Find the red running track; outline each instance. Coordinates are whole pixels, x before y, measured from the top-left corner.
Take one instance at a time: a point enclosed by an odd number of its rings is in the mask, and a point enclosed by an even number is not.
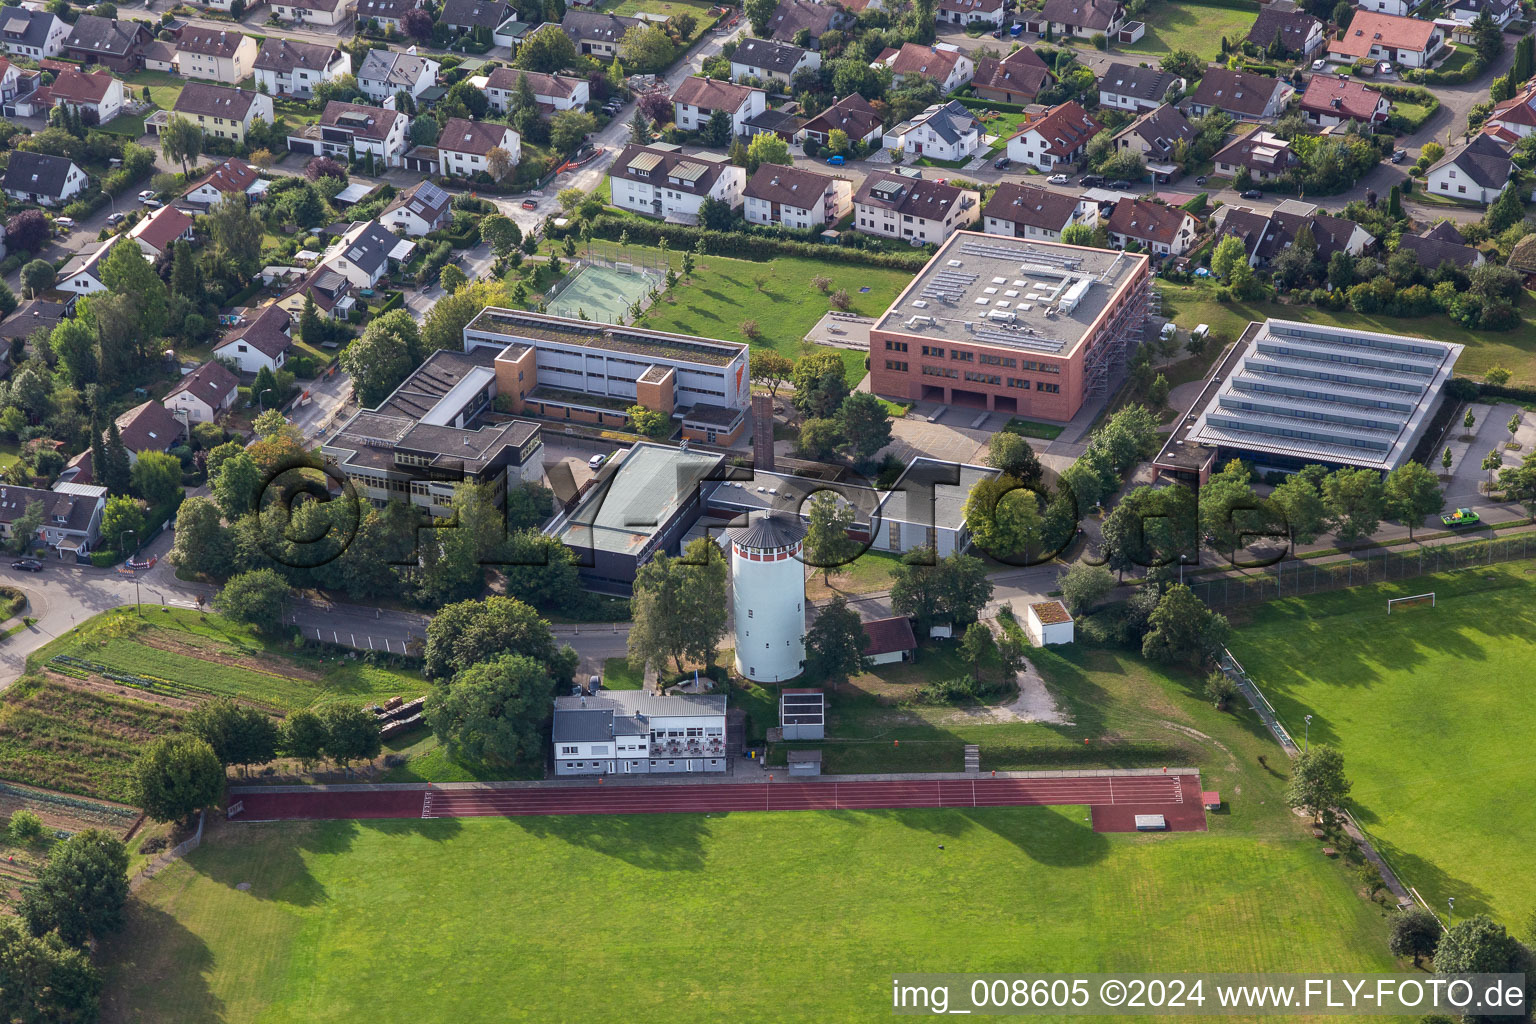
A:
[[[370,791],[311,791],[283,793],[241,793],[244,808],[235,820],[398,818],[427,818],[585,814],[694,813],[756,811],[1090,805],[1097,831],[1133,831],[1136,813],[1163,813],[1171,831],[1205,830],[1198,775],[994,779],[989,778],[924,781],[798,782],[535,787],[500,789],[446,789]]]

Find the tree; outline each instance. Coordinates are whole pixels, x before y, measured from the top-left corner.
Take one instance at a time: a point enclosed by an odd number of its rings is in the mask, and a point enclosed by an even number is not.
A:
[[[891,416],[882,401],[869,392],[853,392],[842,401],[837,417],[843,447],[855,461],[866,461],[892,442]]]
[[[1476,419],[1473,411],[1469,408],[1466,413],[1463,420],[1463,426],[1466,431],[1470,432],[1475,428]]]
[[[1270,494],[1270,507],[1281,516],[1293,544],[1312,542],[1326,525],[1327,510],[1314,475],[1303,472],[1288,475]]]
[[[980,610],[991,597],[993,588],[981,559],[957,552],[943,559],[935,559],[931,547],[909,551],[892,573],[891,606],[895,613],[915,618],[919,636],[926,634],[930,626],[943,623],[957,624],[976,620]]]
[[[727,569],[718,547],[704,537],[690,543],[681,557],[675,559],[660,553],[637,571],[631,607],[633,623],[628,640],[629,661],[638,668],[650,663],[660,669],[669,657],[680,673],[685,659],[711,666],[717,645],[727,628],[728,588]]]
[[[558,649],[550,625],[523,601],[508,597],[492,596],[484,601],[472,600],[445,605],[428,623],[423,672],[432,679],[445,679],[475,664],[488,661],[502,654],[522,654],[548,666],[557,684],[568,685],[576,667],[576,655],[567,647]]]
[[[1333,820],[1333,811],[1342,804],[1350,791],[1351,785],[1344,774],[1343,756],[1335,748],[1320,743],[1317,747],[1310,747],[1294,760],[1287,795],[1288,806],[1307,811],[1314,820],[1328,824]]]
[[[813,459],[823,459],[830,458],[844,442],[840,425],[837,419],[810,417],[802,422],[798,433],[797,450],[806,457]]]
[[[468,279],[464,271],[452,263],[448,263],[443,266],[439,273],[439,285],[445,293],[451,294],[466,283]]]
[[[360,337],[347,346],[340,356],[341,367],[351,378],[360,404],[365,407],[375,407],[423,362],[426,353],[417,325],[410,311],[402,308],[375,318]]]
[[[145,260],[136,243],[121,238],[110,249],[100,268],[101,280],[114,295],[124,297],[131,305],[135,337],[141,340],[135,355],[139,360],[158,354],[151,344],[166,329],[169,291],[152,265]],[[100,315],[100,307],[93,304],[92,309]]]
[[[189,823],[198,811],[217,802],[224,791],[225,770],[212,748],[205,740],[186,734],[174,734],[155,741],[135,762],[132,772],[134,802],[156,821]]]
[[[38,539],[38,532],[47,518],[47,512],[42,500],[29,501],[22,514],[13,522],[8,547],[17,554],[26,554]]]
[[[42,247],[52,237],[52,226],[43,211],[38,209],[29,209],[15,214],[6,221],[5,236],[7,247],[11,250],[17,252],[23,251],[34,252]]]
[[[734,123],[729,111],[717,108],[711,113],[709,118],[700,130],[701,144],[713,147],[725,147],[729,145],[734,135]]]
[[[161,149],[167,160],[181,163],[184,175],[190,173],[190,162],[195,161],[203,150],[203,131],[186,117],[173,114],[166,125],[160,129]]]
[[[1386,478],[1383,495],[1384,507],[1389,517],[1407,526],[1412,540],[1414,528],[1426,517],[1440,513],[1445,505],[1444,495],[1434,474],[1421,463],[1409,462],[1390,473]]]
[[[1268,531],[1268,509],[1257,497],[1251,487],[1249,467],[1233,458],[1219,473],[1211,475],[1205,487],[1200,488],[1198,502],[1200,526],[1203,535],[1215,538],[1214,546],[1235,556],[1236,549],[1246,540]]]
[[[424,41],[431,38],[433,29],[435,23],[431,13],[421,8],[409,8],[401,18],[401,23],[406,32],[418,41]]]
[[[964,518],[973,540],[982,551],[1001,561],[1038,553],[1043,536],[1043,522],[1036,494],[1008,475],[980,480],[973,486],[964,503]]]
[[[1519,187],[1515,180],[1507,184],[1487,210],[1483,222],[1490,234],[1498,234],[1524,219],[1524,203],[1520,194]]]
[[[34,936],[39,937],[56,930],[63,941],[77,947],[118,929],[122,922],[122,911],[128,895],[127,854],[121,841],[103,830],[86,829],[52,850],[33,887],[26,891],[21,906],[21,915]]]
[[[747,148],[747,171],[749,175],[755,172],[759,166],[766,164],[787,165],[792,163],[787,143],[779,136],[771,132],[764,132],[752,136]]]
[[[52,287],[56,279],[56,272],[52,264],[44,260],[38,259],[27,262],[21,269],[20,280],[25,295],[32,299],[42,292]]]
[[[236,447],[234,452],[226,452],[227,445],[222,445],[210,452],[208,461],[209,475],[213,483],[213,498],[226,519],[232,522],[254,509],[263,483],[263,474],[252,455],[236,442],[229,442]]]
[[[214,243],[214,254],[217,261],[232,270],[242,282],[250,280],[261,266],[264,226],[251,209],[248,198],[242,192],[226,195],[209,210],[208,230]]]
[[[325,724],[315,712],[304,709],[290,714],[284,722],[281,732],[279,748],[286,755],[300,760],[307,771],[324,753],[327,732]]]
[[[1412,958],[1414,965],[1418,966],[1422,958],[1434,955],[1442,933],[1441,923],[1433,913],[1421,907],[1415,907],[1395,915],[1391,925],[1389,939],[1389,949],[1395,956]]]
[[[0,918],[0,1019],[28,1024],[93,1024],[99,1017],[100,974],[91,962],[89,952],[69,945],[54,932],[40,938],[30,934],[13,918]]]
[[[233,550],[228,532],[221,526],[219,510],[208,498],[193,496],[185,499],[178,509],[175,528],[175,541],[171,554],[172,563],[195,574],[219,577],[228,572],[232,562]]]
[[[452,758],[507,766],[540,758],[556,691],[554,681],[539,663],[523,655],[504,654],[489,662],[475,665],[454,676],[446,686],[438,686],[428,695],[424,711],[426,720]]]
[[[639,404],[627,407],[626,412],[631,427],[634,431],[647,437],[660,438],[672,432],[671,419],[666,413],[651,409]]]
[[[446,348],[461,350],[463,345],[463,328],[488,305],[498,304],[500,293],[485,283],[475,281],[451,295],[442,297],[427,311],[420,328],[420,337],[424,353]]]
[[[125,556],[131,553],[146,540],[143,513],[138,501],[125,495],[112,495],[107,498],[101,521],[101,530],[107,544],[112,546],[126,545],[119,553]],[[130,534],[132,538],[131,544],[128,539]]]
[[[768,388],[771,397],[776,397],[777,391],[793,373],[795,364],[790,358],[772,350],[753,353],[750,362],[752,383]],[[684,252],[685,263],[689,260],[691,253]]]
[[[363,706],[346,703],[333,703],[323,708],[318,714],[326,732],[325,753],[333,761],[346,769],[353,760],[370,760],[378,754],[382,745],[378,719]]]
[[[744,10],[755,37],[766,38],[769,22],[778,7],[778,0],[745,0]]]
[[[1531,974],[1534,964],[1531,950],[1506,931],[1505,927],[1484,914],[1479,914],[1453,924],[1440,935],[1434,954],[1434,968],[1437,974],[1525,974],[1527,991],[1532,987]],[[1470,1021],[1492,1021],[1513,1019],[1507,1015],[1481,1017],[1469,1015],[1463,1019]]]
[[[1521,424],[1519,413],[1517,411],[1506,424],[1506,428],[1511,435],[1511,439],[1514,439]]]
[[[972,677],[979,682],[981,678],[981,667],[983,663],[992,659],[996,654],[996,644],[991,629],[982,622],[978,621],[971,624],[964,633],[960,645],[960,653],[963,660],[970,666]]]
[[[545,73],[554,73],[576,64],[577,55],[573,39],[557,27],[553,29],[531,33],[518,47],[514,66],[520,69]]]
[[[629,142],[642,145],[649,143],[652,130],[652,123],[646,116],[638,104],[628,125],[630,133]]]
[[[185,730],[209,743],[222,765],[238,765],[243,767],[270,762],[276,755],[279,738],[278,727],[268,715],[254,708],[239,704],[227,698],[202,703],[186,718]]]
[[[850,391],[842,358],[837,352],[821,351],[802,357],[795,365],[791,378],[795,391],[792,402],[796,409],[807,417],[830,418],[840,409]]]
[[[1247,255],[1243,242],[1234,235],[1225,235],[1216,247],[1210,260],[1212,274],[1223,280],[1230,281],[1234,268],[1238,263],[1247,264]]]
[[[653,22],[632,26],[623,36],[620,42],[618,55],[625,66],[641,74],[653,74],[664,70],[672,61],[676,52],[671,39],[664,27]]]
[[[7,833],[13,842],[22,845],[30,845],[41,839],[44,832],[43,822],[37,814],[25,808],[19,808],[11,814],[8,825]]]
[[[1027,441],[1020,435],[1006,431],[1001,431],[992,435],[988,443],[987,465],[1028,485],[1033,485],[1039,481],[1042,470],[1038,457]]]
[[[1450,472],[1453,462],[1453,455],[1450,447],[1446,447],[1441,458],[1441,463],[1443,468],[1446,473]]]
[[[597,130],[597,122],[592,115],[580,110],[573,109],[559,112],[550,121],[550,137],[552,145],[561,152],[572,152],[588,135]]]
[[[144,451],[131,469],[132,488],[153,507],[171,503],[181,491],[181,464],[179,459],[166,453],[153,451]]]
[[[1213,659],[1224,643],[1229,631],[1226,617],[1209,610],[1186,585],[1174,584],[1164,592],[1148,619],[1149,630],[1143,638],[1142,655],[1150,660],[1166,662],[1184,661],[1197,665]]]
[[[707,197],[700,204],[698,215],[700,224],[707,230],[716,231],[725,231],[730,230],[735,220],[735,214],[731,206],[728,202],[711,197]]]
[[[233,620],[251,625],[263,632],[276,632],[281,626],[283,605],[288,593],[288,583],[272,569],[258,569],[232,576],[214,599],[218,610]]]
[[[1206,66],[1205,61],[1198,55],[1188,50],[1176,49],[1164,56],[1160,63],[1161,70],[1186,79],[1192,82],[1203,74]]]
[[[491,246],[494,253],[499,257],[504,257],[517,247],[522,238],[522,233],[516,222],[501,214],[493,214],[484,217],[481,221],[481,238]]]
[[[1340,468],[1328,476],[1323,485],[1322,494],[1330,525],[1342,544],[1374,534],[1385,511],[1383,491],[1379,474],[1369,469]]]
[[[836,596],[819,610],[805,637],[807,667],[811,673],[831,683],[833,687],[865,669],[864,651],[870,641],[858,613],[850,609],[842,596]]]
[[[813,495],[807,506],[808,527],[802,550],[806,564],[822,571],[824,582],[829,582],[832,574],[853,561],[861,552],[862,545],[850,537],[849,532],[855,521],[855,509],[848,502],[839,500],[837,493],[829,490],[820,490]]]
[[[1206,696],[1218,710],[1225,710],[1238,691],[1236,684],[1222,671],[1217,669],[1209,672],[1204,685],[1204,692]]]
[[[499,145],[491,148],[486,154],[486,170],[493,180],[500,181],[507,177],[516,165],[510,153]]]
[[[1106,565],[1077,561],[1058,580],[1058,588],[1069,610],[1075,615],[1088,611],[1115,588],[1115,578]]]

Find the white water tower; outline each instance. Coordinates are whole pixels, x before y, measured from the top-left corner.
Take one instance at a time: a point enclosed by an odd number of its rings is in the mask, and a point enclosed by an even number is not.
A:
[[[800,556],[806,530],[797,516],[773,513],[754,515],[748,525],[731,529],[732,605],[737,673],[755,682],[779,682],[800,676],[805,655],[805,572]]]

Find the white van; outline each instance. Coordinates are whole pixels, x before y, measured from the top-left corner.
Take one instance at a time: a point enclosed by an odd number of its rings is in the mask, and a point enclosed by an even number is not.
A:
[[[1191,333],[1191,340],[1196,341],[1203,341],[1207,339],[1209,334],[1210,329],[1208,324],[1200,323]]]
[[[1162,328],[1160,334],[1160,339],[1165,342],[1174,338],[1177,333],[1177,325],[1173,322],[1169,320]]]

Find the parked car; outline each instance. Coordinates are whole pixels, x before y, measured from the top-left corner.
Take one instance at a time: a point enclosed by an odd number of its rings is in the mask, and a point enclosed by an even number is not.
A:
[[[157,209],[163,206],[162,202],[155,198],[151,197],[146,199],[141,200],[142,204],[148,209]]]
[[[1022,23],[1018,22],[1014,22],[1009,31],[1011,36],[1015,36],[1016,37],[1020,35],[1024,27]]]
[[[1110,183],[1108,187],[1117,190],[1128,190],[1131,186],[1129,182],[1124,180],[1115,180]]]
[[[155,198],[156,194],[155,190],[151,189],[146,189],[138,193],[137,197],[140,202],[144,202],[150,199]]]
[[[1086,187],[1103,187],[1105,178],[1101,175],[1093,174],[1088,174],[1079,179],[1079,185]]]
[[[62,216],[54,218],[53,222],[56,227],[68,231],[72,231],[76,225],[74,219],[67,217]]]
[[[1004,156],[997,159],[994,163],[994,168],[1001,170],[1008,168],[1011,164],[1011,158]]]
[[[593,455],[589,458],[588,463],[589,468],[595,471],[603,465],[606,460],[606,456],[601,453]]]
[[[846,162],[846,157],[842,154],[836,154],[827,158],[827,164],[833,166],[844,166]]]
[[[1390,75],[1394,73],[1393,65],[1388,61],[1383,61],[1378,63],[1377,68],[1378,73],[1384,75]]]
[[[1064,174],[1054,174],[1047,178],[1048,184],[1061,185],[1065,185],[1070,183],[1069,177]]]
[[[1319,72],[1325,70],[1327,66],[1327,62],[1326,59],[1320,59],[1312,61],[1311,69],[1315,72]]]
[[[1204,175],[1201,175],[1197,177],[1195,182],[1197,186],[1205,186],[1208,181],[1208,177]]]
[[[1240,197],[1244,199],[1253,200],[1262,199],[1263,195],[1262,191],[1255,189],[1251,189],[1241,192]]]
[[[1398,164],[1402,163],[1408,156],[1406,149],[1398,148],[1393,153],[1391,157],[1391,162]]]
[[[11,568],[19,570],[33,572],[40,572],[43,568],[42,562],[36,559],[26,558],[11,562]]]
[[[521,208],[525,210],[532,210],[536,209],[537,204],[534,199],[529,198],[522,201]]]
[[[116,225],[120,223],[125,219],[125,215],[123,213],[115,212],[110,214],[106,219],[106,223],[109,225]]]

